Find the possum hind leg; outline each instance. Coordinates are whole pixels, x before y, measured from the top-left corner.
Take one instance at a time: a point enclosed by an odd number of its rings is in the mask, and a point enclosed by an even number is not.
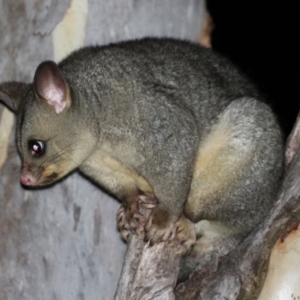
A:
[[[232,102],[223,112],[207,137],[201,142],[194,167],[193,179],[185,209],[186,216],[195,222],[205,219],[223,222],[238,230],[249,230],[263,219],[272,205],[277,191],[282,171],[282,144],[281,133],[275,118],[269,107],[263,103],[250,98],[242,98]]]
[[[220,255],[224,255],[236,246],[237,241],[245,236],[258,224],[264,219],[276,198],[282,167],[282,146],[281,133],[273,114],[268,106],[253,99],[242,98],[232,102],[223,112],[207,137],[201,142],[195,164],[193,179],[189,195],[185,207],[185,215],[196,224],[197,241],[192,253],[196,258],[198,251],[200,259],[210,257],[209,253],[216,251]]]

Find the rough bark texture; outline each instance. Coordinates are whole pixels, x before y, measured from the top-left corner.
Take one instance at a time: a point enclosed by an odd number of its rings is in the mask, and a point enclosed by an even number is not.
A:
[[[140,300],[155,299],[168,300],[175,299],[173,291],[178,276],[181,257],[180,255],[176,254],[174,248],[168,247],[165,243],[161,243],[151,246],[143,241],[143,236],[131,235],[128,245],[124,263],[115,298],[117,300],[125,300],[129,299],[134,300]],[[149,216],[150,211],[142,208],[141,211],[144,216]]]
[[[300,148],[300,113],[299,113],[292,131],[289,136],[287,141],[286,148],[285,159],[285,163],[286,169],[287,169],[296,155]]]
[[[153,246],[144,243],[143,238],[133,235],[129,244],[123,268],[122,275],[120,279],[115,299],[120,300],[125,300],[129,299],[134,300],[140,300],[155,299],[168,300],[175,299],[173,292],[178,274],[179,271],[180,255],[176,255],[173,248],[167,247],[163,243]]]
[[[76,173],[49,189],[31,191],[22,189],[19,183],[19,173],[20,161],[16,150],[12,115],[0,103],[0,300],[28,299],[59,300],[75,299],[86,300],[113,299],[124,256],[126,245],[122,242],[116,229],[116,213],[119,203]],[[157,0],[149,1],[135,0],[121,1],[89,0],[88,5],[88,15],[85,31],[85,44],[104,44],[115,41],[146,36],[169,36],[183,38],[195,41],[199,39],[205,0]],[[53,58],[54,42],[51,35],[53,30],[62,19],[73,0],[32,0],[20,1],[0,0],[0,81],[17,80],[28,82],[32,80],[35,68],[43,60]],[[70,28],[76,25],[78,20],[71,19]]]

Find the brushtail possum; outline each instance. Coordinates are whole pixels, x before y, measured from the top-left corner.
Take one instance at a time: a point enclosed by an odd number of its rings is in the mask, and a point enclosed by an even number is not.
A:
[[[72,53],[58,64],[52,61],[43,62],[36,68],[33,83],[7,82],[0,84],[0,99],[17,114],[17,125],[16,140],[22,162],[20,181],[24,186],[40,186],[52,184],[75,169],[79,170],[123,202],[118,214],[118,225],[125,238],[130,230],[138,232],[144,231],[146,238],[154,243],[164,240],[180,240],[180,244],[193,247],[182,263],[182,276],[213,258],[215,254],[222,255],[234,248],[248,233],[266,217],[275,199],[282,171],[283,146],[280,128],[274,115],[257,90],[230,62],[211,51],[193,43],[169,39],[146,38],[103,46],[86,47]],[[152,210],[149,219],[139,212],[139,205],[143,205]]]

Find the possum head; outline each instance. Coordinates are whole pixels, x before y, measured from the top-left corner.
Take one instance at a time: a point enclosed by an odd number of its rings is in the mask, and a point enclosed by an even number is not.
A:
[[[81,118],[80,110],[76,108],[76,93],[71,90],[62,73],[54,62],[50,61],[45,61],[39,65],[35,73],[33,84],[27,84],[15,82],[9,82],[0,84],[0,99],[11,109],[16,112],[17,116],[16,140],[22,162],[20,182],[26,186],[39,186],[48,185],[63,177],[76,168],[90,155],[96,143],[96,138],[92,136],[91,132],[88,128],[85,118]]]

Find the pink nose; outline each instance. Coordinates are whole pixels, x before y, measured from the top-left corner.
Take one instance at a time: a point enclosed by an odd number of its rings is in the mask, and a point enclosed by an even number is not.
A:
[[[23,185],[27,186],[31,186],[35,185],[36,181],[36,179],[29,173],[24,173],[26,174],[21,174],[20,180]]]

